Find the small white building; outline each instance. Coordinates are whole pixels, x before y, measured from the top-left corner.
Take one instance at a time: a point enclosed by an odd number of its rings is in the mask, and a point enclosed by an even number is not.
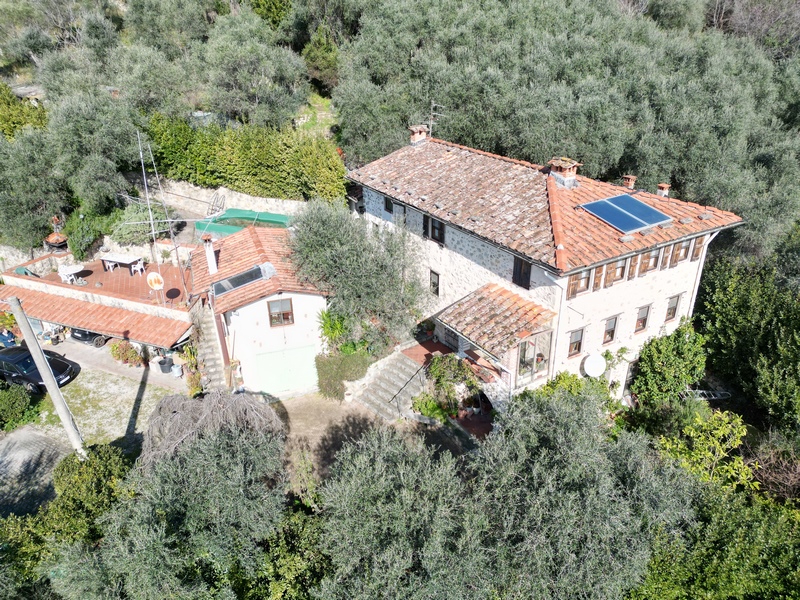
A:
[[[290,261],[289,234],[287,229],[251,227],[216,241],[204,237],[204,248],[192,253],[193,290],[207,295],[215,318],[217,334],[226,366],[238,363],[243,384],[248,390],[284,397],[313,390],[318,386],[315,359],[322,349],[318,315],[326,308],[326,299],[315,287],[299,280]]]
[[[508,393],[537,386],[562,371],[585,375],[606,368],[609,380],[619,382],[621,394],[639,351],[648,338],[673,332],[682,317],[691,315],[709,242],[722,230],[739,225],[742,219],[732,213],[670,198],[668,184],[659,184],[657,193],[634,189],[635,177],[626,175],[622,186],[578,176],[578,161],[556,157],[544,167],[427,137],[425,126],[414,126],[409,145],[347,174],[357,186],[351,202],[365,217],[380,226],[403,226],[419,236],[421,276],[430,283],[428,314],[435,318],[439,339],[456,350],[494,367],[499,385]],[[601,359],[606,350],[613,354],[626,347],[625,359],[612,369]]]

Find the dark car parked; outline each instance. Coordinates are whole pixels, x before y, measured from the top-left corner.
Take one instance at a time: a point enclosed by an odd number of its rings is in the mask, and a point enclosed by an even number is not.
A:
[[[27,348],[19,346],[0,349],[0,375],[7,383],[22,385],[30,394],[43,393],[45,389],[44,382]],[[70,381],[75,376],[73,367],[56,354],[45,350],[45,355],[49,363],[59,387],[61,387]]]
[[[101,334],[81,329],[72,328],[71,331],[71,337],[76,340],[89,344],[97,348],[99,348],[103,346],[109,338]]]

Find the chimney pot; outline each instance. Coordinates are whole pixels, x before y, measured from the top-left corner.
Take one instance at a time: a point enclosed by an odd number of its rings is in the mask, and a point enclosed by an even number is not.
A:
[[[218,270],[215,252],[213,248],[212,237],[210,234],[205,234],[200,238],[204,243],[204,248],[208,266],[209,274],[214,275]]]
[[[630,189],[634,189],[635,184],[637,177],[633,175],[624,175],[623,178],[623,183],[626,188]]]
[[[670,184],[664,183],[659,183],[657,186],[658,190],[657,191],[657,195],[664,197],[667,197],[669,194]]]
[[[427,138],[428,128],[426,125],[415,125],[408,128],[411,132],[410,143],[413,147],[426,141]]]

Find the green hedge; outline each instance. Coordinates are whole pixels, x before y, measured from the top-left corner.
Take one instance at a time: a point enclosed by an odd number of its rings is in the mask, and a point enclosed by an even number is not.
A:
[[[3,382],[0,386],[0,428],[9,431],[27,423],[34,421],[38,415],[38,405],[31,404],[31,398],[27,391],[20,385],[8,385]]]
[[[154,150],[162,174],[172,179],[183,180],[205,187],[225,186],[231,189],[256,196],[295,199],[322,198],[328,200],[344,198],[344,165],[333,142],[323,137],[289,129],[279,131],[250,125],[226,129],[216,125],[194,128],[183,119],[169,119],[156,113],[150,120],[148,133],[156,146]]]
[[[316,364],[318,376],[318,385],[320,393],[327,397],[342,400],[345,392],[344,381],[354,381],[362,378],[366,373],[369,366],[373,361],[372,357],[363,351],[352,354],[317,355]]]

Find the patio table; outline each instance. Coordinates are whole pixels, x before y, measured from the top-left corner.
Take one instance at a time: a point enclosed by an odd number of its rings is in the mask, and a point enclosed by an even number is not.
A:
[[[63,276],[62,279],[66,278],[70,283],[75,283],[76,281],[75,275],[80,272],[84,270],[84,266],[81,264],[75,264],[73,265],[62,265],[58,267],[59,274]]]
[[[105,272],[113,269],[117,265],[123,265],[127,267],[130,275],[133,275],[132,266],[143,259],[137,256],[118,253],[109,253],[100,257]],[[114,262],[114,266],[109,265]]]

